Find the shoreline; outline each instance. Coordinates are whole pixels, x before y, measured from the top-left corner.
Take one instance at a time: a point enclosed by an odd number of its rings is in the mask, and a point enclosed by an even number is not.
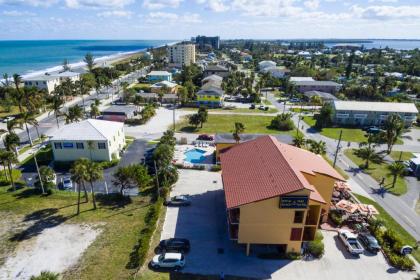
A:
[[[134,55],[146,52],[147,48],[137,50],[125,52],[119,52],[112,54],[94,58],[94,64],[98,66],[102,64],[112,64],[119,61],[127,58]],[[37,70],[30,72],[19,73],[23,79],[29,78],[47,73],[53,73],[62,70],[62,65],[53,66],[39,70]],[[86,63],[82,60],[73,63],[69,63],[69,66],[73,71],[77,69],[85,69]],[[164,44],[152,47],[153,48],[159,48],[163,47],[167,45],[169,46],[177,43],[180,41],[176,41]],[[4,79],[0,79],[1,83]]]

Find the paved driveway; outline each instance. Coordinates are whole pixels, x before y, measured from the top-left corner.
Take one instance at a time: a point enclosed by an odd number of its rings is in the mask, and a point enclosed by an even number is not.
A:
[[[270,260],[263,260],[254,256],[246,257],[244,247],[239,246],[228,240],[223,190],[220,173],[191,170],[180,170],[180,178],[170,195],[189,194],[192,202],[191,207],[168,207],[161,237],[163,239],[173,237],[188,238],[191,243],[191,251],[186,257],[186,264],[184,272],[206,275],[218,275],[222,272],[226,275],[233,275],[263,279],[333,279],[337,278],[344,279],[413,279],[414,275],[410,273],[399,272],[388,266],[382,255],[373,256],[365,255],[355,258],[347,253],[341,243],[335,237],[336,233],[324,232],[326,253],[322,260],[304,261]],[[221,248],[224,252],[217,251]]]

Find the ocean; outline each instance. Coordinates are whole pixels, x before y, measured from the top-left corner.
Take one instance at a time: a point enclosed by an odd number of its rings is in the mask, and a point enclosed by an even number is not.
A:
[[[80,65],[85,54],[89,52],[97,59],[102,60],[116,56],[144,50],[151,47],[156,47],[171,43],[171,41],[163,40],[44,40],[34,41],[0,41],[0,80],[5,72],[10,75],[17,73],[24,76],[28,76],[49,71],[58,70],[66,58],[73,67]]]
[[[398,50],[412,50],[420,47],[420,40],[406,40],[400,39],[402,40],[386,39],[378,39],[356,40],[347,40],[344,39],[340,40],[331,40],[335,42],[328,42],[330,40],[326,40],[325,46],[330,47],[336,44],[348,43],[351,44],[363,45],[365,49],[371,49],[376,48],[376,49],[389,47],[390,48]]]

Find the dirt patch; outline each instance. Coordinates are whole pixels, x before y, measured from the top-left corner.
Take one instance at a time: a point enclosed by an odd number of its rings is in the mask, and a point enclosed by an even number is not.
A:
[[[35,237],[21,240],[16,248],[14,255],[8,257],[4,264],[0,269],[0,279],[28,279],[33,275],[39,275],[42,270],[51,271],[59,273],[76,264],[83,253],[96,238],[102,229],[91,225],[79,224],[60,224],[58,226],[47,228]]]

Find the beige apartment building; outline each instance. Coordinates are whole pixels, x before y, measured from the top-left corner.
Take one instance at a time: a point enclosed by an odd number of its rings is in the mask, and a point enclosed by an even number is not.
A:
[[[168,46],[167,51],[167,55],[169,64],[177,67],[188,66],[195,63],[195,45],[190,43],[179,43],[179,44]]]

